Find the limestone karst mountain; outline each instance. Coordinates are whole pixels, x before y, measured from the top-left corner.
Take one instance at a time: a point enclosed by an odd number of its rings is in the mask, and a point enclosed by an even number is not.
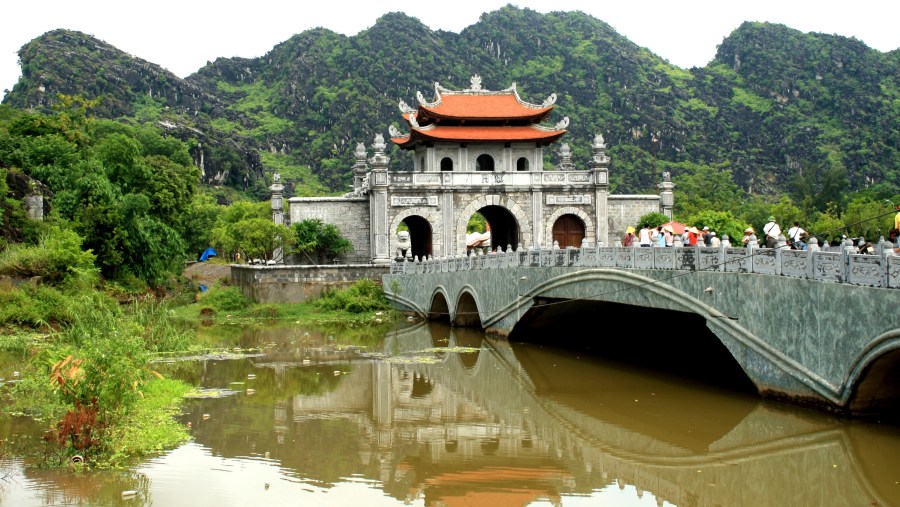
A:
[[[681,69],[624,38],[604,22],[579,12],[541,13],[509,6],[487,14],[459,34],[432,30],[414,18],[398,13],[385,14],[370,28],[350,37],[319,28],[295,35],[259,58],[219,58],[184,79],[85,34],[64,30],[51,31],[24,45],[19,54],[24,75],[3,102],[17,108],[48,108],[59,93],[103,98],[94,115],[153,123],[183,139],[194,139],[192,153],[207,182],[261,190],[260,178],[266,170],[278,169],[296,193],[342,191],[350,180],[353,147],[401,123],[397,101],[415,102],[417,90],[430,97],[434,80],[452,88],[465,88],[472,73],[481,75],[486,89],[503,89],[515,81],[524,99],[539,102],[551,92],[558,95],[555,121],[567,115],[571,120],[568,138],[576,165],[585,166],[593,134],[602,132],[610,147],[612,181],[620,193],[653,189],[664,169],[676,176],[698,163],[731,169],[737,184],[758,194],[789,191],[802,178],[814,187],[822,177],[845,178],[852,190],[874,185],[900,186],[899,114],[900,51],[882,53],[848,37],[800,32],[781,25],[744,23],[722,42],[714,59],[702,68]],[[408,160],[395,151],[393,166],[402,168]]]

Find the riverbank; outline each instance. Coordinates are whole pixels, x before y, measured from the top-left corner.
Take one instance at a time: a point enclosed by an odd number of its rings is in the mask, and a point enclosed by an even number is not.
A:
[[[34,418],[49,426],[40,462],[44,466],[122,467],[133,459],[179,445],[189,439],[188,429],[174,420],[185,395],[194,385],[168,379],[155,370],[154,361],[235,348],[232,330],[251,325],[272,326],[301,323],[367,333],[389,324],[393,316],[379,287],[372,281],[363,281],[343,291],[330,293],[313,303],[289,305],[257,305],[220,280],[203,292],[194,292],[189,284],[179,285],[165,297],[136,297],[122,304],[122,294],[90,287],[53,287],[36,284],[2,287],[0,299],[19,302],[14,308],[7,307],[0,335],[0,350],[17,357],[8,363],[11,371],[2,373],[2,389],[7,413]]]

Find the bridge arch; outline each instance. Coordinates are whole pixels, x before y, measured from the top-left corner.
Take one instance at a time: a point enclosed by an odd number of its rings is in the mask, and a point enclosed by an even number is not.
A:
[[[403,211],[394,216],[391,222],[389,230],[391,233],[389,238],[390,244],[389,252],[391,256],[395,255],[398,247],[396,233],[401,223],[405,222],[409,230],[413,257],[417,256],[421,259],[434,254],[435,250],[441,252],[441,246],[440,228],[434,228],[431,224],[440,223],[440,219],[434,211],[428,208],[420,207],[415,207]]]
[[[486,310],[482,323],[485,328],[511,329],[524,314],[519,307],[520,300],[535,300],[541,298],[555,298],[624,304],[634,306],[695,314],[704,320],[708,329],[724,347],[746,377],[760,390],[759,375],[737,357],[736,348],[742,345],[748,347],[756,354],[769,361],[769,365],[755,365],[765,369],[774,366],[787,372],[795,378],[801,377],[799,366],[785,361],[764,343],[711,305],[693,295],[634,272],[605,268],[593,268],[563,274],[525,289],[518,299],[502,308],[496,314]],[[614,290],[602,290],[597,282],[609,282]],[[809,386],[823,395],[827,395],[826,386]]]
[[[900,418],[900,330],[894,330],[877,338],[856,361],[845,386],[845,395],[848,411],[855,415],[885,417],[896,420]]]
[[[467,286],[459,293],[452,318],[453,324],[457,326],[481,328],[482,324],[478,301],[477,294],[472,288]]]
[[[431,306],[427,315],[428,320],[450,324],[451,320],[451,311],[445,291],[442,287],[435,288],[431,301]]]
[[[501,247],[505,250],[510,245],[516,249],[520,243],[526,247],[532,243],[531,226],[524,208],[514,200],[504,195],[494,194],[477,196],[464,206],[457,216],[456,233],[456,245],[466,245],[465,235],[469,218],[477,212],[481,212],[492,226],[492,247]],[[515,223],[506,226],[502,225],[504,212],[508,214],[510,220]]]
[[[593,221],[587,213],[575,207],[563,207],[551,214],[545,224],[546,229],[543,236],[551,239],[551,244],[554,237],[554,227],[560,219],[567,215],[572,215],[580,219],[584,227],[584,240],[589,240],[596,237],[596,229]],[[579,247],[582,245],[571,245]]]

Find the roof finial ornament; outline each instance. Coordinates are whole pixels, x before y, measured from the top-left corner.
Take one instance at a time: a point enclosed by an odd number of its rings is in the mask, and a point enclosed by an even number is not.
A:
[[[410,114],[414,113],[417,111],[416,110],[409,106],[405,101],[401,99],[398,104],[400,109],[401,113]]]
[[[568,127],[570,121],[568,117],[564,117],[563,119],[556,123],[555,128],[556,130],[560,130],[564,129]]]
[[[394,138],[407,137],[392,124],[390,125],[389,126],[389,134],[391,138]]]
[[[557,94],[553,93],[547,97],[542,103],[542,107],[549,107],[556,103],[557,98]]]
[[[474,74],[470,79],[470,90],[475,91],[482,91],[482,78],[478,74]]]
[[[411,114],[408,116],[408,120],[412,128],[418,129],[421,127],[420,126],[417,121],[416,116],[415,114]]]
[[[375,136],[374,141],[373,148],[376,154],[383,154],[386,147],[385,143],[384,138],[380,132]]]

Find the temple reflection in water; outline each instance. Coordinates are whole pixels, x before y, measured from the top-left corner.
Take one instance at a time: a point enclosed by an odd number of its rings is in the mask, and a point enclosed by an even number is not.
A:
[[[723,391],[704,388],[563,351],[497,340],[483,340],[480,332],[431,324],[412,327],[386,337],[381,351],[329,345],[324,337],[274,349],[248,366],[259,376],[255,395],[231,400],[206,400],[187,417],[194,421],[196,441],[222,456],[249,456],[263,453],[300,480],[327,488],[351,476],[378,482],[385,493],[401,501],[424,501],[425,506],[560,504],[565,496],[589,496],[608,488],[632,490],[635,498],[654,497],[656,504],[753,506],[762,505],[891,505],[896,502],[897,438],[893,427],[880,432],[860,423],[849,423]],[[229,370],[221,378],[241,377],[224,362],[206,368],[203,383],[213,383],[223,368]],[[204,423],[198,414],[224,408],[227,412]],[[286,343],[270,336],[255,339]]]

